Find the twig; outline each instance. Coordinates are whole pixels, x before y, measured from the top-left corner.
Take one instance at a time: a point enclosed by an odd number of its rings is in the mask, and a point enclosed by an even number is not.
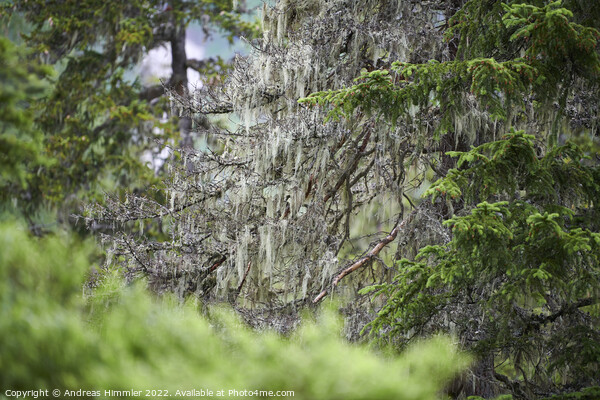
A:
[[[383,239],[370,251],[367,254],[351,265],[343,270],[336,276],[331,285],[332,291],[344,277],[369,263],[372,259],[376,257],[383,248],[395,239],[400,229],[402,229],[409,219],[409,218],[405,219],[400,223]],[[314,305],[319,302],[328,294],[329,290],[325,288],[313,301]]]
[[[249,260],[247,268],[245,272],[242,280],[237,289],[237,294],[239,297],[239,294],[246,280],[246,279],[251,267],[251,263]]]
[[[227,257],[226,255],[222,255],[222,257],[211,266],[208,271],[211,272],[212,272],[218,268],[226,259]]]
[[[149,269],[147,265],[143,262],[138,257],[136,253],[131,245],[127,239],[124,239],[124,241],[128,248],[131,254],[141,267],[143,272],[146,273],[148,273]]]
[[[361,158],[372,153],[376,149],[374,148],[368,152],[365,152],[368,142],[371,136],[372,131],[370,129],[364,137],[361,145],[354,160],[350,163],[349,167],[345,170],[339,178],[335,185],[324,197],[324,202],[326,202],[337,192],[348,177],[352,175],[358,165]]]

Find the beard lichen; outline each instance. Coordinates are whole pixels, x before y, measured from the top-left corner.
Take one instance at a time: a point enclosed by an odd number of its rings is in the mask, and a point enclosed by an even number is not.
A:
[[[392,61],[422,62],[429,60],[448,61],[450,54],[438,25],[447,18],[445,2],[382,1],[378,0],[307,0],[303,1],[279,1],[274,7],[264,6],[262,20],[263,38],[249,42],[251,50],[247,57],[236,56],[231,74],[218,91],[205,86],[189,96],[174,99],[179,108],[173,112],[194,118],[220,112],[229,116],[228,125],[196,125],[206,139],[206,148],[179,150],[181,160],[169,162],[170,171],[162,201],[132,195],[127,203],[109,196],[107,208],[94,207],[90,221],[110,221],[118,225],[104,237],[115,253],[136,262],[122,265],[118,256],[106,257],[106,268],[124,267],[130,277],[145,275],[156,292],[174,291],[182,298],[191,294],[208,301],[229,301],[247,315],[273,309],[291,313],[329,287],[339,270],[361,256],[415,207],[422,218],[414,218],[414,230],[407,224],[405,237],[382,252],[366,271],[347,277],[336,291],[359,304],[357,289],[390,278],[389,269],[397,259],[409,255],[422,244],[448,238],[441,224],[443,205],[415,205],[414,195],[442,161],[440,152],[475,142],[478,131],[490,125],[490,117],[468,98],[462,98],[462,109],[470,111],[453,117],[455,134],[446,140],[436,140],[434,132],[441,119],[439,104],[405,104],[405,111],[397,121],[388,121],[376,112],[367,113],[357,109],[346,120],[325,122],[328,107],[311,107],[297,101],[310,93],[351,87],[361,72],[390,69]],[[146,233],[134,238],[129,232],[132,221],[146,221]]]

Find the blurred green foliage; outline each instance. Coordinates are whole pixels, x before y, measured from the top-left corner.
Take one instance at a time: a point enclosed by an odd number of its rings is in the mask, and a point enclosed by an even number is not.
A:
[[[25,62],[26,55],[24,50],[12,44],[8,39],[0,37],[0,105],[0,170],[0,201],[3,205],[10,200],[9,192],[17,192],[24,196],[22,191],[28,188],[28,184],[36,169],[49,164],[49,160],[43,156],[42,145],[43,135],[32,122],[36,116],[31,103],[42,96],[49,86],[42,80],[51,74],[51,69],[36,63],[29,63]]]
[[[242,35],[250,38],[257,33],[257,24],[243,19],[244,10],[234,9],[232,0],[204,1],[104,1],[98,0],[49,2],[42,0],[0,2],[0,22],[6,34],[14,37],[21,30],[22,41],[29,49],[26,57],[19,58],[22,70],[33,70],[34,66],[42,64],[55,71],[51,78],[47,76],[45,96],[28,97],[28,114],[21,116],[38,133],[29,150],[20,145],[21,153],[13,152],[14,169],[20,171],[16,178],[29,188],[26,199],[11,189],[3,193],[32,218],[38,204],[61,210],[62,221],[71,213],[81,213],[82,202],[103,202],[104,192],[143,192],[162,183],[154,168],[148,166],[146,161],[160,159],[167,146],[175,147],[181,138],[181,111],[174,111],[162,85],[144,87],[136,72],[142,59],[150,50],[166,45],[185,47],[186,29],[192,23],[201,23],[206,36],[215,32],[226,37],[229,42]],[[187,86],[187,68],[195,68],[205,80],[222,81],[229,64],[219,57],[203,60],[189,60],[183,50],[178,58],[172,57],[172,76],[163,83],[182,94]],[[28,92],[25,87],[4,85],[7,80],[19,82],[16,75],[2,77],[4,96],[12,97],[11,102],[17,104]],[[51,165],[44,164],[34,171],[23,160],[36,160],[33,153],[52,161]]]
[[[600,398],[600,386],[594,386],[594,387],[590,387],[583,390],[579,392],[575,392],[566,394],[555,395],[543,400],[595,400]]]
[[[307,314],[304,324],[290,337],[283,337],[271,332],[254,332],[245,326],[227,309],[212,307],[200,313],[196,303],[191,301],[183,305],[169,297],[155,299],[139,284],[127,285],[117,276],[106,277],[96,290],[84,297],[82,288],[88,269],[89,244],[60,236],[31,239],[23,226],[13,223],[0,224],[0,318],[0,388],[15,390],[28,390],[40,388],[78,390],[128,390],[163,389],[175,396],[177,390],[294,390],[296,399],[436,399],[445,383],[468,364],[467,357],[459,354],[447,339],[439,338],[413,347],[399,358],[386,358],[372,353],[366,348],[348,344],[340,337],[341,325],[332,310],[326,311],[313,320]]]

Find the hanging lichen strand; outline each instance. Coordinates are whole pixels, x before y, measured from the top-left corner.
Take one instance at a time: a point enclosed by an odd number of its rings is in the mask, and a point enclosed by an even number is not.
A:
[[[517,96],[536,77],[534,69],[523,60],[483,58],[489,52],[483,43],[474,58],[461,61],[467,53],[460,41],[462,13],[450,19],[463,4],[459,1],[446,1],[315,0],[309,1],[279,1],[274,8],[264,7],[263,39],[252,42],[250,56],[236,58],[233,72],[219,91],[202,90],[187,98],[172,94],[174,107],[197,118],[199,134],[206,136],[208,148],[196,152],[182,151],[180,159],[170,163],[171,177],[167,183],[163,203],[131,195],[124,201],[109,199],[109,208],[93,210],[90,222],[109,233],[104,237],[112,250],[106,268],[121,266],[129,276],[147,275],[150,285],[158,291],[172,290],[182,297],[193,293],[203,299],[235,302],[240,309],[270,309],[319,300],[336,289],[345,294],[386,278],[385,264],[412,255],[425,244],[449,242],[450,235],[440,222],[452,216],[458,204],[447,199],[413,205],[409,198],[424,191],[424,186],[456,165],[446,151],[463,150],[501,135],[507,125],[522,127],[533,133],[547,129],[546,122],[559,121],[558,115],[539,115],[530,99]],[[207,114],[226,114],[231,123],[206,125]],[[549,89],[535,101],[552,102],[565,88]],[[490,25],[503,24],[501,11],[491,9],[481,17],[491,19]]]

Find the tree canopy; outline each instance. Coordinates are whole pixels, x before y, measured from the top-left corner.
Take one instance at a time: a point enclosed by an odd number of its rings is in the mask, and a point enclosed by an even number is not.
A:
[[[338,1],[280,2],[263,13],[263,39],[253,42],[254,52],[247,58],[238,60],[220,92],[199,91],[191,97],[175,96],[195,117],[228,111],[240,120],[230,129],[206,129],[213,141],[206,151],[182,153],[183,163],[173,163],[164,202],[133,196],[122,202],[114,198],[109,207],[95,209],[95,220],[114,223],[116,230],[133,223],[140,228],[161,221],[169,238],[161,241],[119,233],[109,235],[112,256],[107,266],[123,266],[128,276],[145,275],[156,290],[232,302],[251,321],[262,320],[256,315],[281,315],[268,323],[285,330],[285,315],[333,294],[345,300],[351,337],[366,323],[369,308],[379,311],[366,330],[397,345],[442,331],[454,334],[478,357],[465,393],[492,395],[507,391],[519,398],[535,398],[598,384],[598,196],[598,80],[600,72],[598,18],[600,10],[594,3],[571,1],[422,1]]]
[[[303,311],[334,298],[345,318],[344,333],[348,339],[371,340],[381,350],[403,351],[414,342],[443,333],[450,336],[475,359],[470,369],[443,390],[452,397],[478,396],[523,399],[595,398],[600,387],[600,142],[598,126],[600,87],[600,3],[575,0],[385,0],[283,0],[264,5],[259,29],[239,19],[244,7],[228,2],[86,2],[59,13],[70,2],[48,5],[43,1],[13,2],[2,9],[23,12],[33,26],[27,40],[58,72],[47,97],[36,98],[47,71],[36,62],[19,67],[20,54],[9,42],[0,42],[0,80],[15,83],[0,90],[10,100],[2,117],[2,144],[24,154],[36,154],[40,135],[45,135],[43,155],[22,166],[10,155],[0,159],[0,180],[9,177],[14,192],[48,196],[53,202],[82,190],[86,199],[97,197],[102,178],[121,184],[100,203],[89,204],[84,215],[89,227],[99,234],[107,252],[104,262],[86,281],[90,306],[111,309],[110,288],[140,281],[168,301],[199,302],[210,311],[213,303],[228,303],[254,328],[290,333],[299,326]],[[221,60],[190,60],[185,53],[185,27],[193,21],[210,20],[228,36],[245,35],[252,50],[248,56],[237,56],[229,69]],[[160,85],[144,86],[126,74],[145,52],[165,42],[171,46],[172,76]],[[241,345],[236,351],[255,361],[252,341],[266,348],[300,352],[294,345],[229,332],[225,321],[224,339]],[[144,152],[158,153],[166,147],[178,148],[158,177],[141,162]],[[151,360],[160,355],[162,333],[181,322],[162,315],[168,322],[157,329],[157,349],[139,349],[127,339],[122,346]],[[113,320],[90,310],[100,327],[114,327],[132,316],[126,299]],[[186,69],[200,69],[206,81],[201,87],[189,91]],[[152,300],[134,290],[133,307],[154,311]],[[311,375],[301,393],[310,399],[319,380]],[[206,334],[199,339],[220,347],[222,339]],[[20,282],[9,253],[8,275]],[[320,336],[310,326],[300,341]],[[380,397],[392,395],[384,379]],[[208,329],[201,321],[191,338]],[[202,145],[192,146],[191,136],[203,137]],[[442,382],[433,391],[412,396],[431,398]],[[76,336],[88,331],[86,326],[73,328]],[[456,369],[450,368],[439,373],[448,379]],[[329,393],[343,395],[334,387],[328,386]],[[357,375],[374,376],[361,368]],[[130,295],[119,288],[117,296]]]

